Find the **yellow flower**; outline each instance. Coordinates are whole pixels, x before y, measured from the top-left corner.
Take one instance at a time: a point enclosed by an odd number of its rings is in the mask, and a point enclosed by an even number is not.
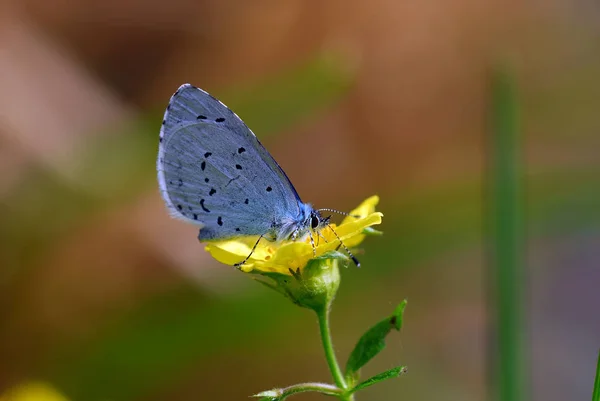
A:
[[[9,390],[2,396],[0,396],[0,401],[68,401],[66,397],[61,394],[50,385],[42,382],[28,382],[30,383],[25,383]]]
[[[257,273],[268,272],[280,273],[290,275],[289,269],[296,270],[307,265],[308,261],[314,257],[313,250],[310,240],[304,241],[288,241],[277,243],[261,240],[253,253],[245,264],[241,266],[241,271]],[[383,215],[375,211],[375,207],[379,201],[378,196],[371,196],[350,213],[353,217],[349,216],[345,218],[339,226],[331,225],[341,240],[348,248],[354,247],[361,243],[365,237],[364,229],[380,223]],[[256,243],[257,237],[246,237],[233,240],[212,242],[204,248],[219,262],[230,265],[234,265],[245,259],[251,252],[252,246]],[[326,228],[320,231],[325,240],[314,235],[317,257],[335,249],[339,248],[340,242],[330,228]]]

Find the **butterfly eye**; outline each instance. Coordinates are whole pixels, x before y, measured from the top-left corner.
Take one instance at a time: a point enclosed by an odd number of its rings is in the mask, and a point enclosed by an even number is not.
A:
[[[318,217],[314,215],[311,218],[311,228],[313,229],[317,228],[320,222]]]

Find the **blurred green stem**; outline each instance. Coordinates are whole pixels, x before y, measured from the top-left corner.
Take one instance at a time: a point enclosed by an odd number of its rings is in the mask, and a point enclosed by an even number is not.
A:
[[[600,401],[600,351],[598,355],[598,356],[596,372],[595,379],[594,388],[592,397],[592,401]]]
[[[344,393],[349,390],[347,384],[336,357],[332,342],[329,324],[329,319],[330,305],[327,305],[321,308],[315,309],[318,319],[322,344],[324,349],[327,362],[335,383],[338,388],[342,389]],[[354,399],[353,395],[349,394],[344,394],[338,396],[341,401],[353,401]]]
[[[491,259],[492,274],[490,280],[495,310],[495,331],[496,341],[493,358],[495,366],[491,378],[496,394],[496,400],[524,401],[528,399],[527,373],[528,369],[525,347],[526,330],[524,300],[525,272],[523,260],[522,237],[523,224],[521,212],[520,159],[520,148],[521,138],[518,126],[518,108],[515,83],[512,75],[507,70],[495,70],[492,81],[492,129],[490,145],[491,164],[490,169],[490,195],[489,222],[492,228]]]

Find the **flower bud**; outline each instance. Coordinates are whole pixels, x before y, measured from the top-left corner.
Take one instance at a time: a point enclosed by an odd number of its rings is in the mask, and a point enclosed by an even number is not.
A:
[[[344,255],[336,251],[333,251],[312,259],[308,263],[304,268],[298,268],[296,271],[290,270],[291,275],[275,274],[266,274],[275,281],[275,285],[264,283],[285,295],[289,298],[296,304],[300,306],[318,311],[329,307],[335,296],[338,288],[340,280],[339,265],[348,265],[348,258]]]

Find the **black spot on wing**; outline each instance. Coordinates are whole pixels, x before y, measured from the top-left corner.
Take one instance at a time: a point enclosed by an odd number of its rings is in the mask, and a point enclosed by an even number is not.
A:
[[[221,216],[218,216],[217,222],[219,226],[222,226],[223,225],[223,221]]]
[[[205,207],[204,202],[205,204],[205,199],[201,199],[199,203],[200,203],[200,205],[203,210],[204,211],[208,213],[210,213],[210,210]]]

